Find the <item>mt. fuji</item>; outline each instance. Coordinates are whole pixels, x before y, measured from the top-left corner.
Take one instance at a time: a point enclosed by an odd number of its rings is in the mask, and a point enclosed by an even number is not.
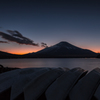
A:
[[[70,58],[78,57],[76,58],[81,57],[96,57],[97,54],[92,51],[91,51],[87,49],[83,49],[73,45],[67,42],[63,41],[50,47],[48,47],[39,51],[35,53],[34,52],[34,57],[38,57],[43,58],[41,57],[46,58],[63,58],[72,57]]]

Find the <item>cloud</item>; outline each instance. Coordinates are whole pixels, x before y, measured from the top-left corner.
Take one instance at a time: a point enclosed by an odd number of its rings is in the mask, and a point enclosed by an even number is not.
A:
[[[0,41],[0,43],[9,43],[6,41]]]
[[[34,41],[28,38],[23,36],[22,34],[17,31],[7,30],[7,31],[9,34],[2,32],[0,32],[0,35],[2,38],[12,42],[16,42],[16,43],[29,45],[38,46],[38,44],[36,43],[34,43]]]
[[[46,47],[44,48],[48,47],[46,43],[42,42],[41,43],[41,47]]]

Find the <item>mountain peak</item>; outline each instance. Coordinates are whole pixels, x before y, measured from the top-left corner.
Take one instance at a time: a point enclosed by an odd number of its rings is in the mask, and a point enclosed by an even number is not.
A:
[[[65,44],[63,45],[69,44],[71,44],[65,41],[62,41],[57,44],[63,44],[61,45]]]
[[[71,47],[75,47],[75,46],[65,41],[62,41],[55,45],[56,46],[60,46],[63,47],[61,46],[66,47],[64,46]]]
[[[53,57],[51,58],[58,57],[58,58],[63,57],[65,58],[72,57],[70,58],[74,57],[72,58],[79,57],[95,57],[96,55],[97,54],[87,49],[83,49],[74,45],[69,43],[65,41],[63,41],[59,42],[59,43],[47,48],[41,50],[35,53],[35,56],[42,57]]]

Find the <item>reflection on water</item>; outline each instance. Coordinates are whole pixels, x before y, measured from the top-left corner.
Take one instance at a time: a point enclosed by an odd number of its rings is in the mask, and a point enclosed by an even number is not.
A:
[[[0,59],[0,64],[4,65],[6,67],[14,67],[25,68],[32,67],[30,68],[34,67],[32,68],[37,67],[65,67],[69,68],[80,67],[87,70],[92,70],[93,68],[100,67],[100,59],[88,58],[61,58],[55,59],[49,58],[45,59],[47,58],[43,59],[43,58],[41,59]]]

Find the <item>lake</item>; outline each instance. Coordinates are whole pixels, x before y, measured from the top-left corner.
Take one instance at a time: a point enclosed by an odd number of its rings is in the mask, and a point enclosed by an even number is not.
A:
[[[0,59],[0,64],[1,64],[6,67],[11,67],[26,68],[32,68],[47,67],[66,67],[72,69],[70,68],[80,67],[86,70],[89,70],[90,71],[95,68],[98,67],[100,68],[100,59],[92,58],[41,58],[43,59],[39,58],[41,59],[37,58],[33,58],[35,59]]]

